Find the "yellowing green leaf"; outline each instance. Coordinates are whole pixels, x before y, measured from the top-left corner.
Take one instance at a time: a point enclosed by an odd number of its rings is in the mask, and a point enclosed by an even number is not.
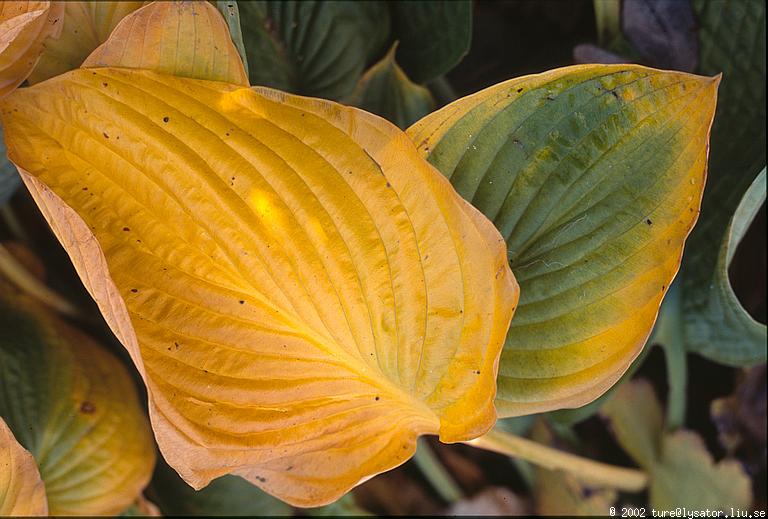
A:
[[[447,181],[422,158],[405,134],[377,116],[321,100],[128,69],[81,69],[13,94],[1,107],[9,153],[118,338],[128,350],[147,384],[155,436],[167,462],[196,489],[226,473],[238,474],[291,504],[314,507],[333,501],[363,479],[398,465],[412,456],[418,434],[439,434],[444,441],[462,441],[485,433],[496,419],[493,401],[499,352],[517,299],[517,287],[506,261],[502,239],[489,221],[456,194]]]
[[[44,41],[49,37],[56,37],[61,31],[64,7],[63,2],[35,1],[2,1],[0,5],[0,99],[13,90],[27,78],[37,63],[43,48]]]
[[[503,417],[583,405],[599,396],[618,379],[642,349],[652,327],[662,299],[679,266],[684,241],[696,219],[705,178],[708,136],[715,106],[717,79],[627,65],[584,65],[514,79],[459,100],[419,121],[407,131],[423,155],[451,181],[457,191],[495,222],[507,242],[509,261],[521,288],[520,305],[510,329],[500,363],[498,406]]]
[[[248,86],[248,79],[238,52],[231,39],[228,27],[219,11],[210,3],[203,1],[187,1],[183,2],[154,2],[125,17],[116,27],[110,37],[85,60],[82,67],[101,67],[114,66],[145,69],[186,77],[223,81]]]
[[[383,59],[370,68],[361,78],[346,103],[362,108],[385,118],[402,128],[407,127],[431,111],[435,108],[435,102],[429,90],[412,82],[395,61],[395,52],[398,44],[394,44]]]
[[[63,11],[63,27],[59,26],[60,34],[45,41],[41,58],[29,77],[31,85],[79,67],[90,53],[106,40],[112,31],[123,18],[143,5],[143,1],[67,1],[52,3],[60,4]]]
[[[38,306],[26,296],[12,292],[0,279],[0,413],[19,441],[34,457],[45,487],[49,512],[53,515],[106,515],[119,513],[137,498],[149,480],[154,465],[155,449],[145,414],[139,403],[133,381],[122,364],[91,339]]]
[[[0,417],[0,516],[48,516],[48,507],[45,495],[45,488],[32,455],[19,444],[4,421]]]

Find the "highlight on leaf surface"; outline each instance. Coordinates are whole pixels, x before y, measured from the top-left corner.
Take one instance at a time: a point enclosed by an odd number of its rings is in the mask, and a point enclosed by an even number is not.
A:
[[[447,181],[422,158],[405,134],[377,116],[321,100],[128,69],[81,69],[14,93],[1,107],[10,156],[112,328],[132,356],[147,385],[154,433],[166,461],[197,489],[227,472],[239,475],[293,505],[316,506],[333,501],[363,479],[401,464],[413,454],[418,434],[439,434],[444,442],[462,441],[485,433],[495,421],[494,399],[498,356],[519,294],[498,233],[490,222],[456,194]]]
[[[458,192],[493,221],[507,240],[509,261],[521,288],[520,304],[509,331],[500,363],[497,406],[502,417],[584,405],[599,396],[618,379],[641,350],[651,330],[662,299],[678,269],[684,242],[696,219],[705,179],[708,141],[719,79],[628,65],[582,65],[510,80],[459,100],[417,122],[407,132],[422,154],[450,180]]]
[[[123,365],[90,338],[67,324],[0,280],[0,381],[0,414],[20,442],[33,456],[44,484],[50,515],[107,515],[120,513],[137,498],[150,479],[154,465],[155,451],[148,422],[139,402],[133,381]]]
[[[1,416],[0,419],[0,516],[48,516],[48,507],[45,494],[45,488],[32,455],[19,444]]]
[[[35,1],[2,1],[0,5],[0,99],[13,90],[27,78],[37,63],[47,38],[58,36],[61,30],[64,7],[63,2]]]
[[[92,53],[83,63],[82,67],[119,67],[147,69],[178,76],[223,81],[248,86],[248,79],[237,49],[231,39],[229,29],[220,12],[208,2],[200,1],[168,2],[153,2],[125,17],[117,26],[107,40]]]

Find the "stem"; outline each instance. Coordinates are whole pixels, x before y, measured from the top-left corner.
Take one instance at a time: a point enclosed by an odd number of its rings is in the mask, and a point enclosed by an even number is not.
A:
[[[666,425],[667,430],[676,430],[684,424],[686,413],[687,362],[684,333],[682,320],[679,282],[674,282],[670,288],[661,307],[657,324],[654,329],[652,339],[661,345],[665,355],[668,389]]]
[[[423,437],[418,440],[417,449],[413,459],[416,463],[423,474],[434,488],[447,503],[453,503],[463,499],[463,493],[453,479],[446,469],[437,458],[428,443]]]
[[[648,483],[648,476],[641,470],[614,466],[591,460],[549,447],[527,439],[509,434],[493,428],[483,436],[466,442],[467,444],[508,456],[521,458],[550,470],[562,470],[570,473],[578,479],[586,483],[603,487],[607,487],[629,492],[638,492],[644,489]]]
[[[1,274],[23,291],[62,314],[72,317],[81,318],[81,313],[77,307],[49,288],[24,268],[10,253],[5,247],[0,244],[0,274]]]

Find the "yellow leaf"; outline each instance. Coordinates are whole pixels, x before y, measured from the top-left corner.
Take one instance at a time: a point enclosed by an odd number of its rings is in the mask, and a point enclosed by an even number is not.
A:
[[[25,80],[38,62],[46,38],[58,36],[61,30],[64,7],[63,2],[35,1],[2,1],[0,5],[0,100]]]
[[[507,241],[510,264],[521,288],[521,299],[500,360],[497,406],[501,416],[513,416],[581,406],[600,396],[620,378],[646,342],[664,296],[678,270],[685,240],[697,218],[705,181],[709,133],[715,109],[719,79],[629,65],[581,65],[509,80],[457,101],[415,123],[407,132],[425,158],[451,180],[457,191],[491,219]]]
[[[220,12],[207,1],[153,2],[126,17],[116,28],[108,40],[91,54],[83,63],[83,67],[122,67],[144,69],[185,77],[222,81],[248,86],[248,78],[238,51],[232,42],[229,30]]]
[[[18,443],[3,419],[0,417],[0,516],[48,516],[48,507],[45,494],[45,488],[32,455]]]
[[[405,134],[377,116],[322,100],[129,69],[81,69],[13,94],[1,106],[9,154],[118,338],[128,350],[148,386],[152,424],[163,455],[188,483],[197,488],[228,472],[239,475],[297,506],[317,506],[333,501],[363,479],[401,464],[413,454],[418,434],[436,434],[449,443],[484,434],[495,422],[494,398],[498,357],[518,295],[501,237],[490,222],[457,195],[446,180],[423,160]]]
[[[113,29],[123,18],[143,5],[143,1],[67,1],[65,2],[54,2],[62,5],[63,13],[63,27],[59,27],[61,34],[46,41],[43,45],[43,52],[37,65],[28,78],[31,85],[79,67],[94,49],[107,40]]]
[[[138,498],[151,477],[155,460],[155,449],[148,421],[139,401],[135,386],[125,366],[92,339],[63,321],[0,279],[0,381],[0,413],[21,443],[33,456],[44,484],[49,511],[53,515],[110,515],[120,513]]]

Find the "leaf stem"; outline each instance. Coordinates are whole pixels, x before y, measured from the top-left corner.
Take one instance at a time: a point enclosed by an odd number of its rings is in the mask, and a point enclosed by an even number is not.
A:
[[[447,503],[453,503],[463,499],[463,493],[452,477],[437,457],[424,437],[418,440],[417,449],[413,459],[423,474],[433,487]]]
[[[613,488],[629,492],[638,492],[644,489],[648,483],[648,476],[642,470],[614,466],[588,459],[537,443],[531,440],[503,432],[497,429],[493,429],[483,436],[466,442],[469,445],[512,457],[517,457],[551,470],[562,470],[570,473],[578,479],[586,483],[604,487]]]
[[[81,319],[82,318],[80,310],[71,303],[45,285],[21,265],[11,253],[0,243],[0,273],[11,282],[23,291],[64,315]]]

